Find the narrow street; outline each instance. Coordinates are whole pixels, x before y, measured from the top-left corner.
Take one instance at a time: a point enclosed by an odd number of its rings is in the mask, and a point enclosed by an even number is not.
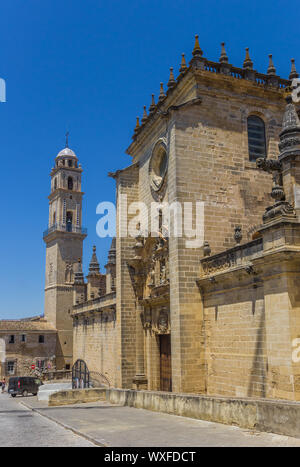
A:
[[[0,394],[0,409],[1,419],[0,446],[64,446],[68,447],[91,446],[97,445],[111,447],[172,447],[176,446],[191,447],[255,446],[268,447],[287,446],[300,446],[300,439],[269,433],[254,432],[234,426],[230,426],[194,419],[116,405],[105,402],[97,402],[56,407],[48,407],[46,402],[38,402],[36,397],[18,397],[13,399],[7,394]],[[71,427],[78,435],[60,425]],[[85,437],[94,441],[95,445],[88,441]]]
[[[71,447],[95,447],[95,445],[82,437],[77,435],[42,416],[24,407],[19,401],[25,399],[21,397],[13,399],[6,393],[0,394],[0,414],[1,420],[0,443],[0,447],[56,447],[60,446]],[[27,400],[31,400],[28,396]]]

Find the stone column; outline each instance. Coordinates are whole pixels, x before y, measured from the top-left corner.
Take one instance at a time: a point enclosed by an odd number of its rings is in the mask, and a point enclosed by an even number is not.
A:
[[[136,374],[133,380],[133,385],[134,389],[147,389],[147,379],[145,373],[144,348],[144,331],[142,319],[143,307],[136,303]]]

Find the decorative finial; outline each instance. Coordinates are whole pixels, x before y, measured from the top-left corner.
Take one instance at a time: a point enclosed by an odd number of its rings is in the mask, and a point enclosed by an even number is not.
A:
[[[66,140],[65,147],[68,148],[69,148],[68,143],[69,131],[67,131],[65,137],[66,135]]]
[[[246,50],[246,54],[245,59],[243,63],[243,68],[246,69],[253,69],[253,63],[250,58],[249,52],[249,48],[248,47],[244,50]]]
[[[290,81],[291,80],[295,78],[298,78],[299,76],[299,75],[296,70],[295,63],[295,59],[292,58],[291,61],[291,71],[289,77]]]
[[[151,113],[155,110],[156,106],[154,96],[154,94],[152,94],[152,98],[150,107],[149,108],[149,113]]]
[[[99,274],[100,270],[100,269],[98,261],[96,254],[96,246],[93,246],[92,251],[93,249],[93,252],[91,260],[89,266],[89,274]]]
[[[148,116],[147,115],[146,106],[144,106],[143,116],[141,122],[143,125],[146,121]]]
[[[290,94],[286,96],[286,104],[285,111],[283,116],[282,129],[281,133],[279,135],[280,139],[279,148],[280,151],[279,160],[281,160],[287,155],[295,154],[295,158],[300,150],[300,121],[291,95]]]
[[[184,73],[187,69],[187,67],[185,58],[185,54],[183,52],[182,55],[181,66],[179,70],[180,73]]]
[[[201,50],[198,38],[199,38],[198,34],[196,35],[195,36],[195,43],[194,48],[192,53],[194,57],[195,56],[199,55],[201,56],[203,55],[203,51]]]
[[[138,133],[137,132],[139,129],[140,128],[139,117],[136,117],[136,125],[134,129],[134,133]]]
[[[162,101],[166,96],[163,88],[163,84],[161,81],[160,86],[159,102],[160,101]]]
[[[282,133],[286,134],[288,130],[289,131],[293,131],[297,130],[299,133],[300,129],[300,123],[298,115],[295,107],[293,103],[292,97],[290,94],[286,96],[286,106],[283,118],[282,129],[282,131],[280,135],[280,137]]]
[[[269,54],[269,65],[267,70],[267,74],[270,75],[276,75],[276,70],[273,62],[272,55],[273,54]]]
[[[176,83],[173,71],[173,67],[170,68],[170,73],[169,80],[167,85],[169,86],[167,87],[172,89],[176,84]]]
[[[225,48],[225,44],[223,41],[221,44],[221,54],[219,60],[220,63],[228,63],[228,58]]]

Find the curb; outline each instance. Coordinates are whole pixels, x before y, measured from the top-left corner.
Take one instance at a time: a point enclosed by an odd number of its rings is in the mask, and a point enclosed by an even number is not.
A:
[[[103,443],[102,443],[96,439],[91,437],[92,436],[87,435],[76,429],[62,422],[61,422],[54,418],[50,416],[45,414],[40,410],[36,408],[34,408],[22,401],[18,402],[24,406],[28,409],[39,414],[40,416],[44,417],[66,429],[73,432],[75,434],[82,437],[91,442],[97,446],[102,447],[108,447],[108,445]]]

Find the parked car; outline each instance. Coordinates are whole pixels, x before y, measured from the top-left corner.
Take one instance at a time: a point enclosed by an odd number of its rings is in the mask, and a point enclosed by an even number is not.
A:
[[[35,396],[38,392],[39,386],[43,384],[40,379],[33,377],[11,377],[9,380],[8,388],[8,392],[12,397],[16,397],[16,395],[21,395],[26,397],[29,393],[31,393]]]

